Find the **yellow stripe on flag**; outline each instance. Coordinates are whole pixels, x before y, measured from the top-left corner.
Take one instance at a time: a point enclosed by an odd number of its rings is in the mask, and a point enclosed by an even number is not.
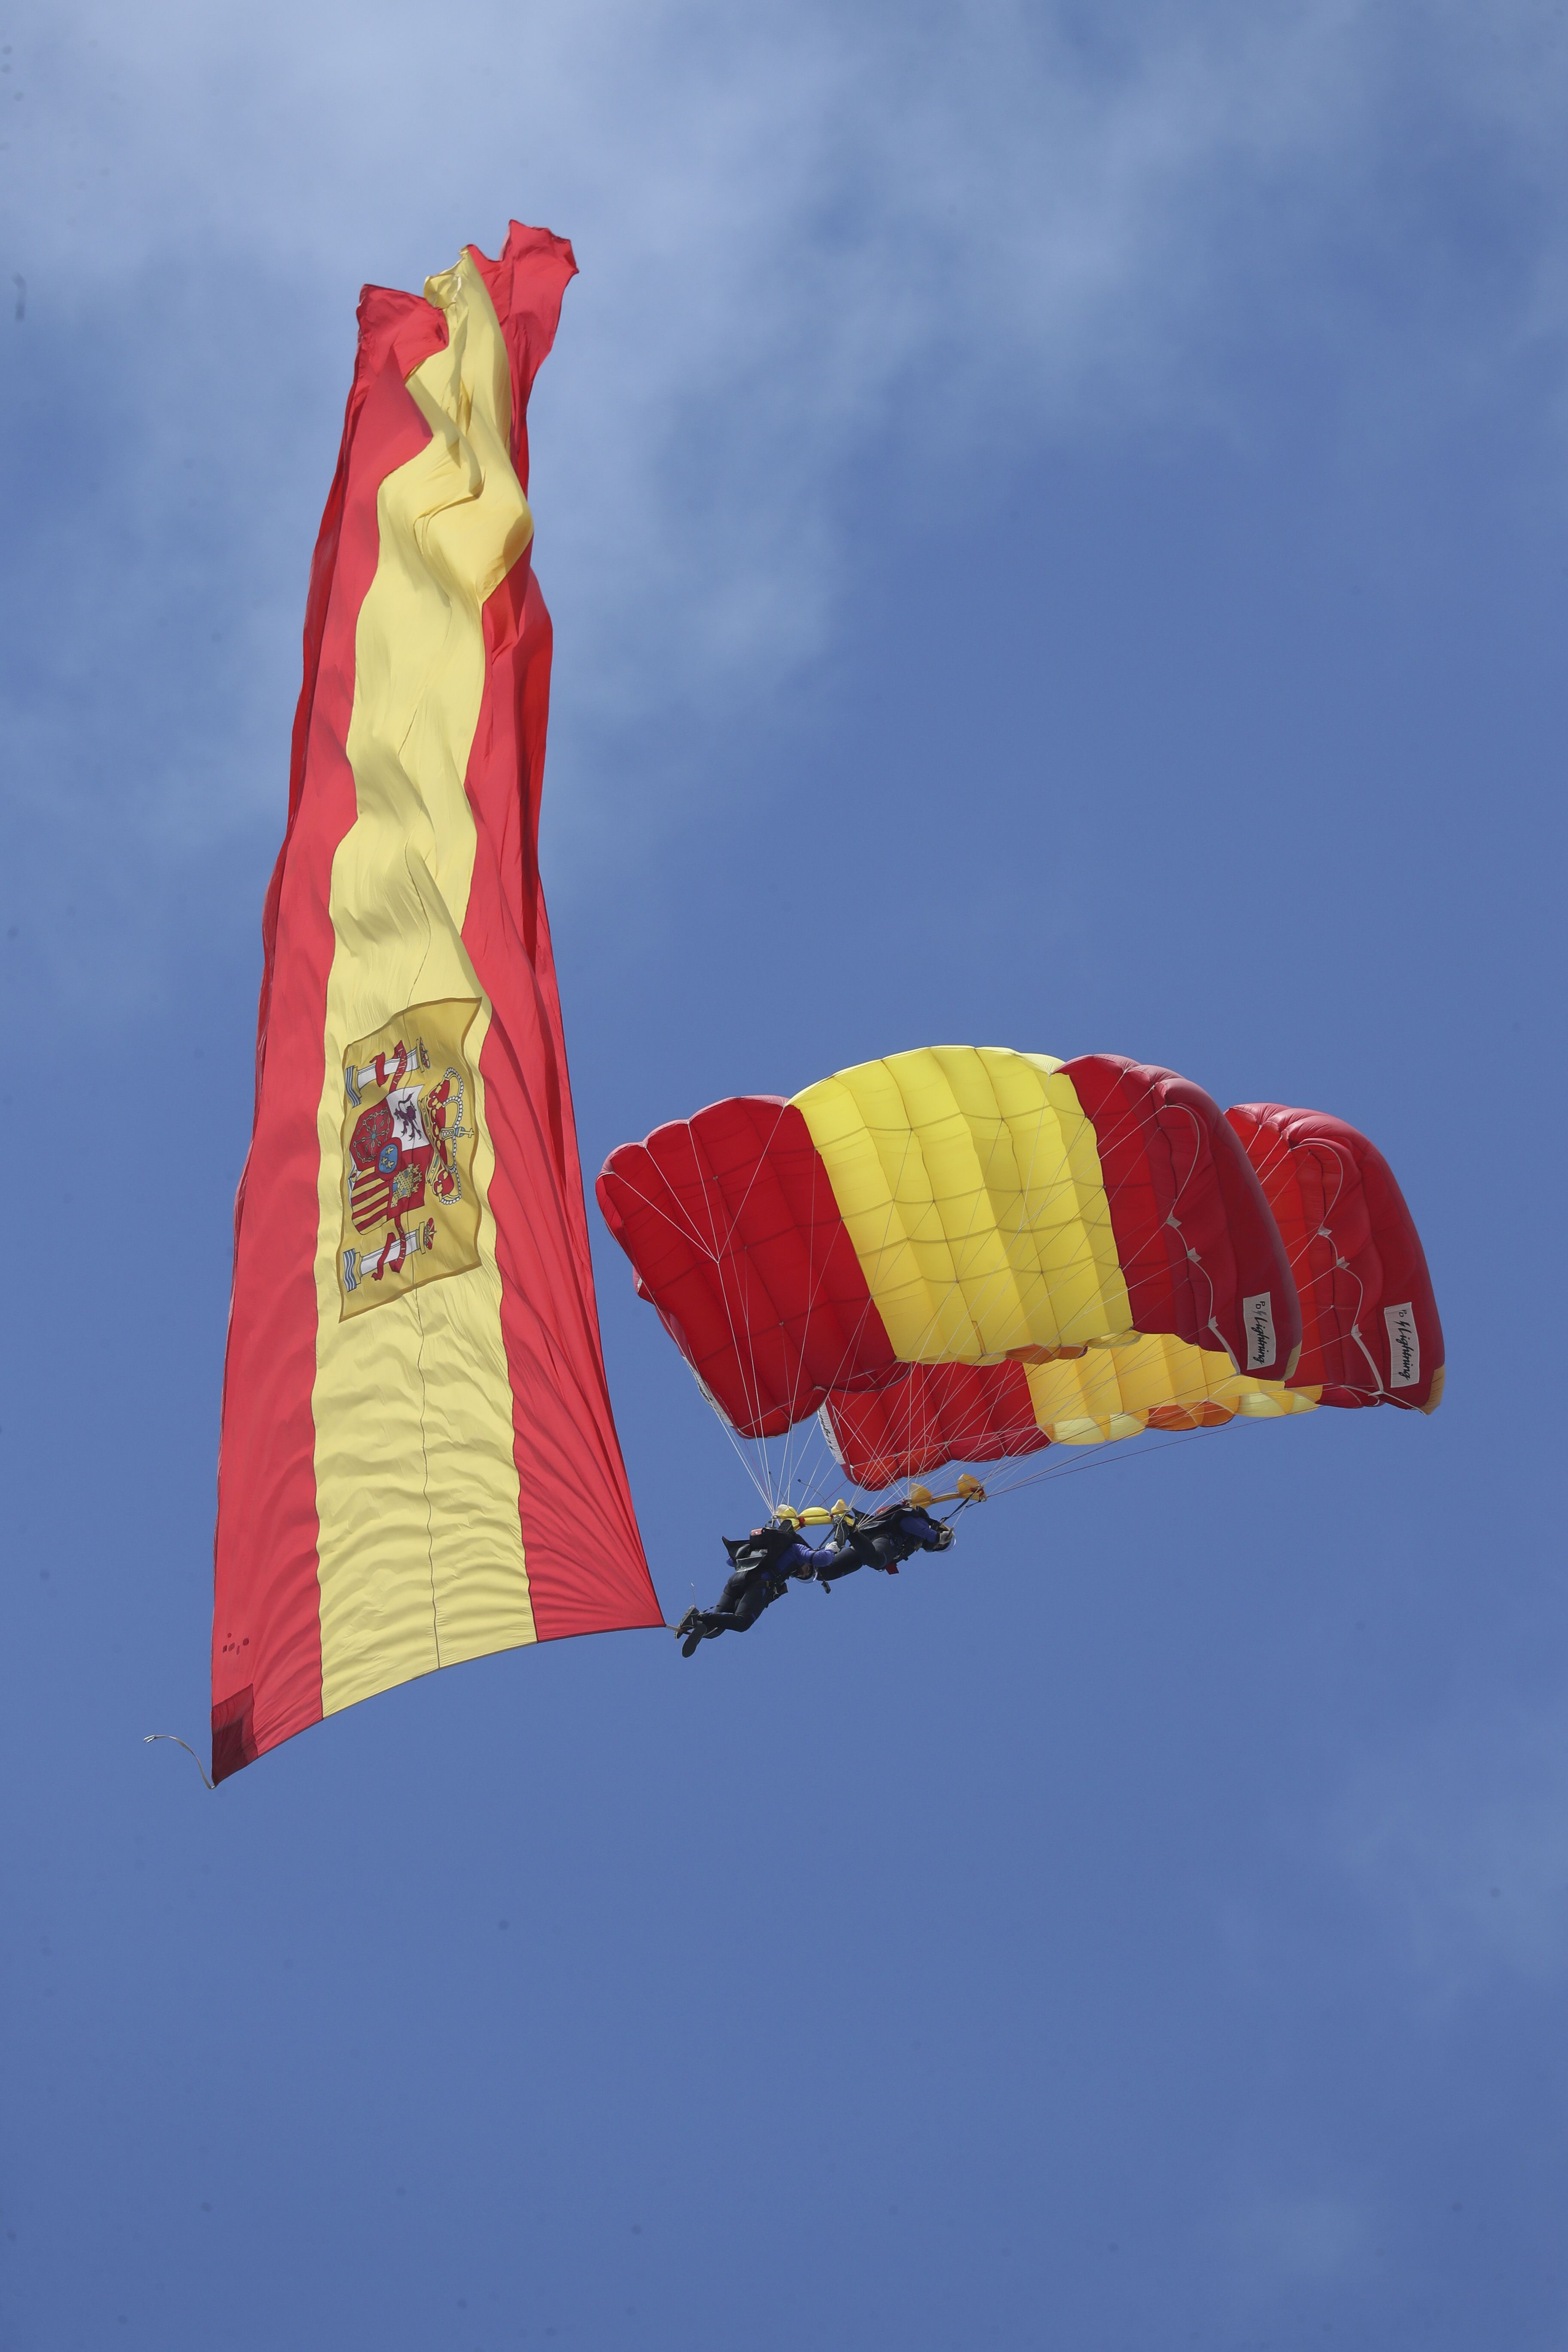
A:
[[[478,1066],[492,1011],[461,941],[477,845],[465,780],[486,681],[483,604],[531,543],[531,518],[510,457],[510,382],[500,325],[484,284],[468,255],[425,290],[447,316],[449,344],[414,373],[407,388],[431,428],[431,443],[383,483],[378,502],[379,561],[357,624],[353,713],[347,740],[358,814],[334,856],[329,904],[336,939],[328,990],[319,1139],[318,1343],[313,1393],[324,1713],[331,1713],[423,1672],[535,1639],[521,1530],[510,1387],[500,1325],[500,1284],[488,1195],[494,1165]],[[470,1173],[479,1205],[478,1263],[345,1316],[340,1252],[344,1222],[344,1065],[350,1047],[412,1009],[464,999],[479,1004],[463,1044],[477,1134]]]

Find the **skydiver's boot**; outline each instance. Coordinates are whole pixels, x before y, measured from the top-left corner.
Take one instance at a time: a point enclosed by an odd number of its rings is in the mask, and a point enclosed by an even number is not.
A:
[[[678,1637],[682,1637],[682,1655],[690,1657],[703,1637],[703,1630],[700,1622],[701,1612],[693,1603],[674,1630]]]

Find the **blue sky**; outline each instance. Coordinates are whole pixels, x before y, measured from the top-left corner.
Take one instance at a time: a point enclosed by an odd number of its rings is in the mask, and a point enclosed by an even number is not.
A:
[[[93,8],[11,6],[0,32],[4,864],[0,948],[13,1079],[4,1592],[0,2310],[8,2347],[710,2348],[1019,2347],[1554,2352],[1563,2343],[1568,1812],[1557,1419],[1545,1379],[1563,1318],[1560,1057],[1568,18],[1554,5],[529,7]],[[1426,1236],[1450,1349],[1440,1415],[1321,1414],[1059,1475],[969,1516],[949,1558],[790,1603],[686,1666],[667,1637],[623,1636],[484,1661],[353,1709],[208,1796],[162,1728],[202,1741],[229,1211],[247,1139],[260,899],[280,831],[307,559],[332,467],[362,280],[413,285],[516,215],[573,236],[583,269],[533,404],[537,566],[558,625],[544,850],[585,1159],[730,1090],[786,1091],[864,1055],[944,1039],[1163,1060],[1219,1097],[1312,1103],[1362,1125],[1392,1158]],[[709,1590],[750,1500],[727,1445],[605,1242],[601,1296],[613,1394],[666,1612]]]

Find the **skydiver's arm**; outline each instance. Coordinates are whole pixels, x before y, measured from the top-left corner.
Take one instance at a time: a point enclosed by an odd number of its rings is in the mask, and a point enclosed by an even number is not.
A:
[[[921,1549],[927,1550],[945,1549],[953,1540],[952,1528],[922,1509],[906,1514],[902,1524],[910,1536],[917,1538]]]
[[[815,1576],[819,1559],[824,1556],[813,1550],[802,1537],[797,1537],[794,1543],[778,1556],[773,1564],[773,1573],[795,1579],[809,1579]]]

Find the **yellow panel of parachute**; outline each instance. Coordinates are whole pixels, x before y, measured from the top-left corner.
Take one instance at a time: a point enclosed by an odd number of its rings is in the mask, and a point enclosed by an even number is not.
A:
[[[895,1354],[908,1364],[1018,1362],[1026,1370],[1038,1427],[1060,1444],[1092,1444],[1138,1433],[1149,1424],[1201,1427],[1241,1412],[1258,1419],[1311,1411],[1319,1392],[1241,1370],[1233,1349],[1199,1347],[1164,1332],[1140,1332],[1095,1129],[1068,1067],[1052,1055],[949,1045],[909,1051],[844,1070],[794,1097],[827,1171],[836,1201]]]

